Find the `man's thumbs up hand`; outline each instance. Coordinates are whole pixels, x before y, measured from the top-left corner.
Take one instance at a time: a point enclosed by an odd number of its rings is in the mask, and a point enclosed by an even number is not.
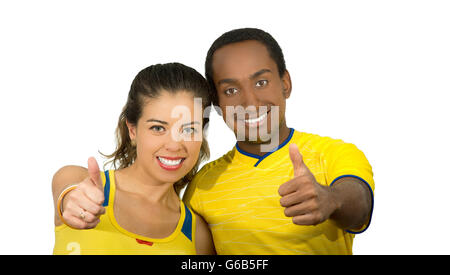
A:
[[[100,174],[100,170],[97,161],[91,156],[88,161],[88,170],[89,176],[77,185],[75,189],[67,193],[64,198],[62,212],[64,221],[70,226],[77,229],[90,229],[95,227],[100,221],[100,216],[105,213],[105,209],[102,205],[104,201],[104,193],[102,181]]]
[[[289,154],[291,161],[293,165],[294,173],[294,177],[302,176],[303,175],[308,174],[308,173],[312,175],[309,170],[306,166],[303,161],[303,158],[299,151],[299,150],[296,144],[290,144],[289,149]]]
[[[305,164],[296,144],[290,144],[289,148],[289,152],[294,172],[294,178],[286,182],[280,186],[278,192],[281,197],[280,202],[281,206],[286,207],[284,212],[287,217],[292,217],[293,223],[299,225],[316,225],[321,223],[328,219],[337,208],[337,204],[330,187],[321,185],[317,182],[314,176]]]

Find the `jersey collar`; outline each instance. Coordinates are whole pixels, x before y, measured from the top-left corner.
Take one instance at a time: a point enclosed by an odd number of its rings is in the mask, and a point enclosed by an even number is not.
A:
[[[235,146],[236,150],[236,155],[240,160],[251,164],[255,167],[259,167],[257,166],[265,159],[282,148],[287,144],[290,142],[295,131],[293,128],[290,128],[290,132],[287,138],[281,143],[276,147],[268,152],[262,156],[260,156],[243,151],[238,145],[238,143],[237,142]]]

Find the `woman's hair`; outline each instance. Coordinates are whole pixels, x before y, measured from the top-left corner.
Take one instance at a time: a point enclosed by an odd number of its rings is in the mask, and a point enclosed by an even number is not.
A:
[[[121,169],[130,166],[135,160],[137,155],[136,146],[132,144],[126,122],[136,125],[142,114],[143,108],[147,99],[151,99],[158,98],[162,91],[175,94],[181,91],[187,91],[192,93],[196,98],[202,98],[202,109],[208,112],[203,117],[203,131],[205,131],[209,121],[209,111],[211,103],[209,92],[209,87],[204,77],[194,69],[179,63],[169,63],[165,64],[158,64],[150,66],[140,71],[132,82],[127,101],[120,115],[116,132],[117,148],[111,155],[103,155],[110,159],[107,163],[112,163],[115,169]],[[181,189],[192,180],[201,162],[209,158],[209,148],[206,140],[203,135],[202,143],[198,160],[191,171],[181,179],[173,185],[178,195]]]

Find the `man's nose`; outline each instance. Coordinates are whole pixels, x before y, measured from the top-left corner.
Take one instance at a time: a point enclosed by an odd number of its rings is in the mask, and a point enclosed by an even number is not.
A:
[[[249,88],[246,88],[242,90],[242,95],[243,99],[242,103],[243,107],[255,107],[259,106],[259,101],[258,97],[253,89]]]

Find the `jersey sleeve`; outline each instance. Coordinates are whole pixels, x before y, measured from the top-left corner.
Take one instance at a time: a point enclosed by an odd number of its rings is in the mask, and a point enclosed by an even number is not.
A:
[[[370,191],[372,202],[369,219],[364,226],[356,230],[347,230],[348,233],[356,234],[364,232],[369,226],[372,216],[374,200],[374,193],[375,185],[373,177],[372,167],[363,152],[354,145],[349,143],[340,142],[336,142],[326,150],[324,157],[326,165],[327,180],[331,186],[338,180],[345,177],[352,177],[358,179],[367,185]]]
[[[201,215],[203,214],[202,208],[201,201],[199,197],[198,183],[200,182],[204,175],[204,171],[201,169],[194,177],[194,179],[188,185],[184,193],[183,198],[183,202],[195,212]]]

